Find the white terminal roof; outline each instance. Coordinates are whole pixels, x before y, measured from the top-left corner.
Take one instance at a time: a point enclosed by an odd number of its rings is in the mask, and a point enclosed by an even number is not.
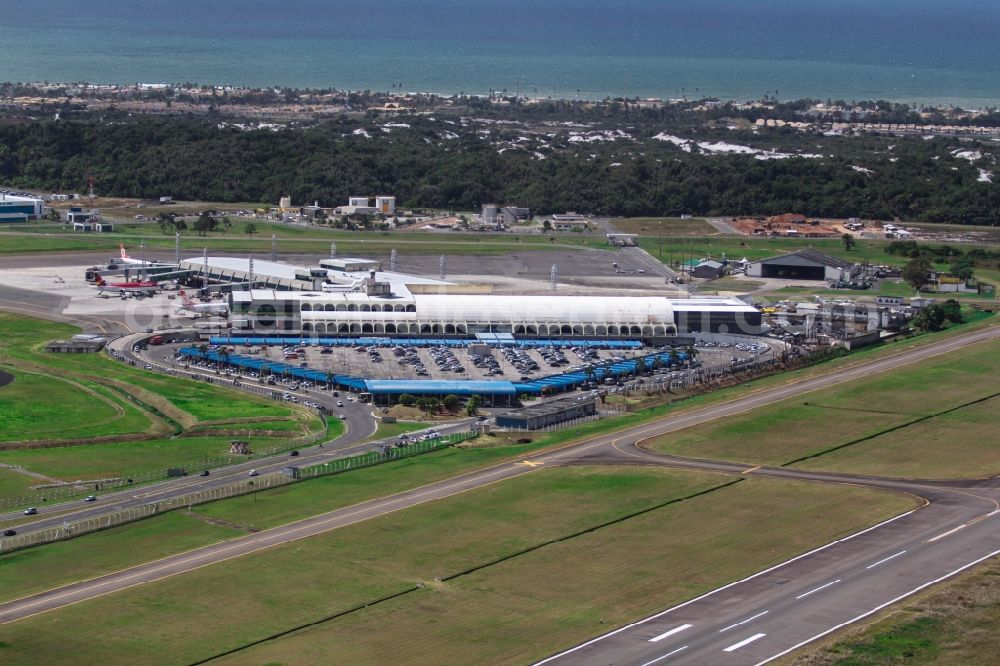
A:
[[[757,309],[737,299],[671,299],[655,296],[615,297],[606,296],[516,295],[409,294],[390,297],[370,296],[363,292],[305,292],[257,289],[247,292],[233,292],[234,302],[277,302],[310,303],[312,311],[303,312],[303,319],[410,319],[422,321],[562,322],[571,321],[585,323],[669,324],[674,322],[674,312],[707,312],[756,313]],[[379,314],[367,311],[350,312],[322,310],[328,304],[335,307],[339,304],[374,305],[415,305],[415,313],[396,312]]]

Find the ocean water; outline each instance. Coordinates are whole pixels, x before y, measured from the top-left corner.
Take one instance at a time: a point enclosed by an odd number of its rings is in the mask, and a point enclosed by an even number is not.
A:
[[[1000,104],[1000,0],[841,0],[836,3],[802,0],[90,0],[0,0],[0,81],[187,82],[258,86],[331,87],[342,89],[484,93],[492,89],[548,97],[598,99],[606,96],[759,98],[767,93],[782,98],[883,99],[911,103],[955,104],[975,108]]]

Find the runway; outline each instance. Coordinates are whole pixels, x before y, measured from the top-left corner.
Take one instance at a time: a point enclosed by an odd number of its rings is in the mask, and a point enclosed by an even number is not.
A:
[[[668,416],[649,423],[469,473],[401,493],[346,507],[293,523],[1,604],[0,623],[10,622],[148,582],[161,579],[484,486],[550,466],[573,464],[648,464],[740,474],[764,475],[828,483],[849,483],[911,493],[927,499],[927,505],[875,527],[825,546],[547,659],[541,663],[591,664],[728,663],[763,663],[1000,551],[1000,491],[996,482],[905,481],[696,460],[657,455],[636,447],[642,440],[908,364],[1000,336],[1000,328],[992,326],[825,374],[759,390],[733,400]]]

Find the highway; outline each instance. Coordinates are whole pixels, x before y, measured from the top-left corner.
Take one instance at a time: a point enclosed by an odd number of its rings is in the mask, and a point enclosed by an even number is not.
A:
[[[676,458],[651,453],[638,446],[643,440],[905,365],[1000,336],[1000,327],[991,326],[824,374],[758,390],[732,400],[675,414],[635,427],[489,467],[401,493],[353,505],[290,524],[0,604],[0,623],[16,621],[36,614],[318,534],[484,486],[549,466],[581,464],[625,464],[656,465],[879,487],[913,494],[927,500],[926,506],[813,551],[551,657],[540,663],[652,665],[662,663],[764,663],[1000,551],[1000,489],[994,479],[975,482],[904,481]]]

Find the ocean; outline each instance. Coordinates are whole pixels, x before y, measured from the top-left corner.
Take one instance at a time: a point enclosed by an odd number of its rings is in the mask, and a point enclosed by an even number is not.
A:
[[[807,0],[189,0],[0,0],[0,80],[13,82],[182,83],[480,94],[493,90],[554,98],[597,99],[616,96],[757,99],[766,94],[783,99],[810,98],[842,100],[882,99],[915,104],[949,104],[976,109],[1000,104],[1000,58],[996,48],[1000,25],[1000,3],[995,0],[842,0],[835,3]]]

